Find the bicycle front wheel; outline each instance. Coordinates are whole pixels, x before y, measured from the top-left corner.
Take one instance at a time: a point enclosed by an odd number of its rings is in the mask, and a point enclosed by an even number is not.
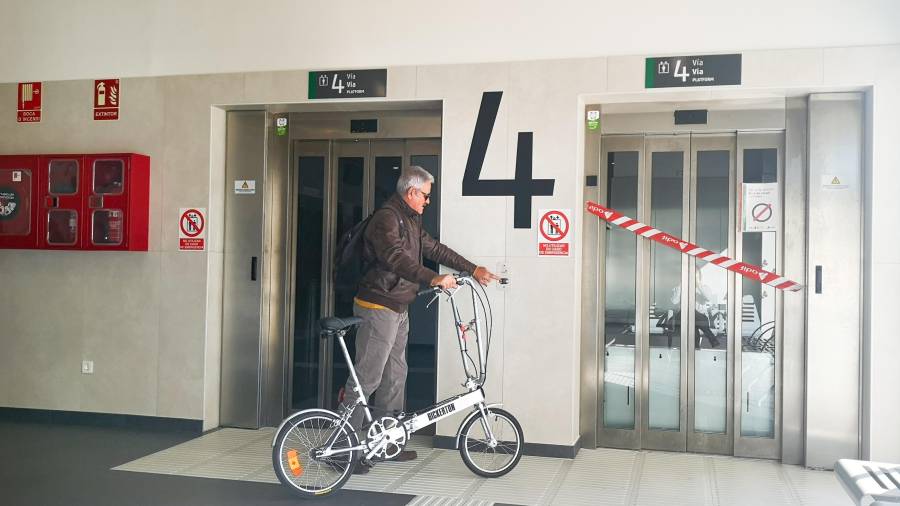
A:
[[[302,415],[286,424],[276,436],[273,451],[273,466],[279,481],[303,498],[312,498],[325,496],[341,488],[351,476],[355,461],[355,451],[347,449],[357,445],[357,435],[333,412],[322,410],[318,410]],[[327,457],[320,456],[327,447],[340,452]]]
[[[518,463],[522,455],[524,443],[523,432],[519,423],[511,414],[502,409],[488,408],[486,418],[480,415],[474,417],[465,422],[460,431],[460,451],[462,459],[468,468],[477,475],[490,478],[503,476],[512,470]]]

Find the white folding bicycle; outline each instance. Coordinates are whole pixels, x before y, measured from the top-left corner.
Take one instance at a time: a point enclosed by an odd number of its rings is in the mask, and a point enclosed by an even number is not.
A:
[[[406,446],[412,433],[471,408],[457,431],[456,444],[465,465],[477,475],[490,478],[503,476],[517,466],[522,454],[525,439],[520,424],[509,412],[499,408],[500,404],[486,404],[482,387],[486,380],[492,318],[489,301],[483,287],[468,274],[455,275],[459,287],[445,291],[437,287],[422,291],[418,295],[433,294],[429,306],[443,293],[451,303],[466,380],[463,384],[467,392],[447,399],[421,411],[374,419],[361,388],[344,340],[345,333],[363,321],[358,317],[326,318],[319,322],[322,338],[337,337],[357,393],[357,400],[349,405],[342,405],[338,412],[325,409],[310,409],[297,412],[283,421],[276,432],[273,442],[273,466],[278,479],[303,498],[323,497],[340,489],[350,477],[356,465],[369,465],[396,457]],[[453,297],[465,286],[470,289],[474,318],[464,323]],[[362,442],[349,421],[357,407],[363,408],[367,427]],[[468,341],[473,335],[477,348],[477,365],[469,353]],[[480,303],[484,319],[479,316],[476,300]],[[483,347],[482,333],[486,330],[486,339]]]

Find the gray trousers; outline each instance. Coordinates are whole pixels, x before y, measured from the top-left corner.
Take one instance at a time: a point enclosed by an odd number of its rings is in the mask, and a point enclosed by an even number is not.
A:
[[[356,336],[355,369],[367,401],[377,389],[373,409],[373,417],[399,413],[404,408],[405,386],[408,369],[406,355],[409,327],[408,312],[397,313],[390,309],[369,309],[354,303],[354,315],[365,320],[359,325]],[[353,389],[353,379],[350,375],[345,386],[345,404],[350,404],[355,401],[357,395]],[[363,410],[359,408],[354,413],[350,423],[358,430],[362,425],[364,420]]]

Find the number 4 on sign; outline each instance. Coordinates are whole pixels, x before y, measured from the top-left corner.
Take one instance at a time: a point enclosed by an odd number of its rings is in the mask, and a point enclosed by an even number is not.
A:
[[[676,63],[674,77],[681,77],[683,82],[687,82],[686,81],[688,77],[687,66],[682,66],[680,58],[679,60],[676,60]]]
[[[333,79],[331,88],[338,91],[339,95],[342,92],[344,88],[342,80],[338,79],[338,75],[336,72],[333,76]]]

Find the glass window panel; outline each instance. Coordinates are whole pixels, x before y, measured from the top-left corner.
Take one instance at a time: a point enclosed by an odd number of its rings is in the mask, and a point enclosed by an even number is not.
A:
[[[422,219],[423,225],[427,232],[438,239],[439,233],[440,199],[440,171],[439,156],[435,155],[410,155],[410,165],[421,166],[434,176],[435,180],[432,186],[430,202],[428,205],[429,212],[424,213]],[[430,265],[427,260],[425,265],[437,272],[437,264]]]
[[[375,158],[375,181],[374,208],[378,210],[396,191],[396,185],[401,172],[402,162],[402,157],[398,156],[380,156]]]
[[[93,211],[92,218],[92,243],[96,245],[118,245],[122,243],[124,214],[120,209],[99,209]]]
[[[78,189],[78,177],[79,169],[77,160],[52,160],[49,164],[48,172],[49,174],[49,193],[52,195],[71,195],[77,193]]]
[[[124,162],[121,160],[96,160],[93,166],[93,190],[95,194],[107,194],[114,195],[123,193],[124,183]]]
[[[407,384],[407,393],[406,408],[408,412],[427,408],[436,402],[436,342],[438,323],[438,311],[434,311],[434,307],[426,308],[428,302],[427,298],[419,297],[409,307],[410,330],[409,335],[408,362],[416,366],[410,368]],[[440,198],[439,155],[410,155],[410,165],[421,166],[436,178],[432,186],[430,202],[422,218],[423,225],[428,233],[435,237],[439,237]],[[433,270],[438,271],[438,264],[425,258],[424,264]],[[391,172],[400,172],[392,170],[395,164],[389,163]],[[379,162],[380,158],[376,158],[376,171]],[[396,185],[396,175],[393,180]]]
[[[339,157],[337,165],[338,171],[337,206],[337,228],[335,237],[339,237],[363,219],[364,166],[366,161],[361,157]],[[325,401],[327,406],[330,402],[336,409],[339,388],[344,387],[349,376],[349,371],[338,342],[335,338],[332,342],[333,350],[333,378],[331,388],[331,398]],[[354,286],[348,289],[335,290],[334,313],[339,316],[353,316],[353,308]],[[346,344],[351,357],[355,357],[355,339],[346,339]]]
[[[741,280],[741,340],[742,344],[741,399],[741,436],[773,438],[775,433],[775,350],[776,346],[775,329],[775,288],[761,283]],[[770,271],[778,271],[775,261],[777,232],[743,232],[742,237],[742,260]],[[747,149],[743,151],[743,183],[777,183],[777,148],[760,149]]]
[[[698,259],[695,264],[695,324],[693,330],[695,346],[695,430],[699,432],[726,433],[728,316],[727,311],[728,290],[727,271]],[[723,255],[728,256],[730,151],[697,151],[696,224],[696,241],[699,246]]]
[[[605,338],[603,393],[603,423],[605,428],[634,429],[635,413],[635,345],[636,301],[636,236],[630,232],[616,227],[609,227],[606,237]],[[607,161],[607,173],[608,205],[627,215],[636,217],[637,201],[638,152],[610,152]]]
[[[25,236],[31,232],[31,217],[32,175],[30,170],[18,169],[0,169],[0,235],[13,236]]]
[[[321,312],[321,283],[325,182],[325,158],[320,156],[302,156],[299,161],[299,195],[298,204],[295,294],[295,313],[291,409],[305,409],[318,407],[319,365],[319,345],[321,341],[316,325]]]
[[[656,430],[680,430],[680,374],[681,296],[681,253],[651,241],[650,272],[649,358],[649,428]],[[659,230],[682,237],[684,152],[654,152],[651,156],[651,198],[650,225]]]
[[[53,209],[48,211],[48,218],[47,241],[49,244],[62,245],[74,245],[77,240],[78,220],[77,211],[65,209]]]

